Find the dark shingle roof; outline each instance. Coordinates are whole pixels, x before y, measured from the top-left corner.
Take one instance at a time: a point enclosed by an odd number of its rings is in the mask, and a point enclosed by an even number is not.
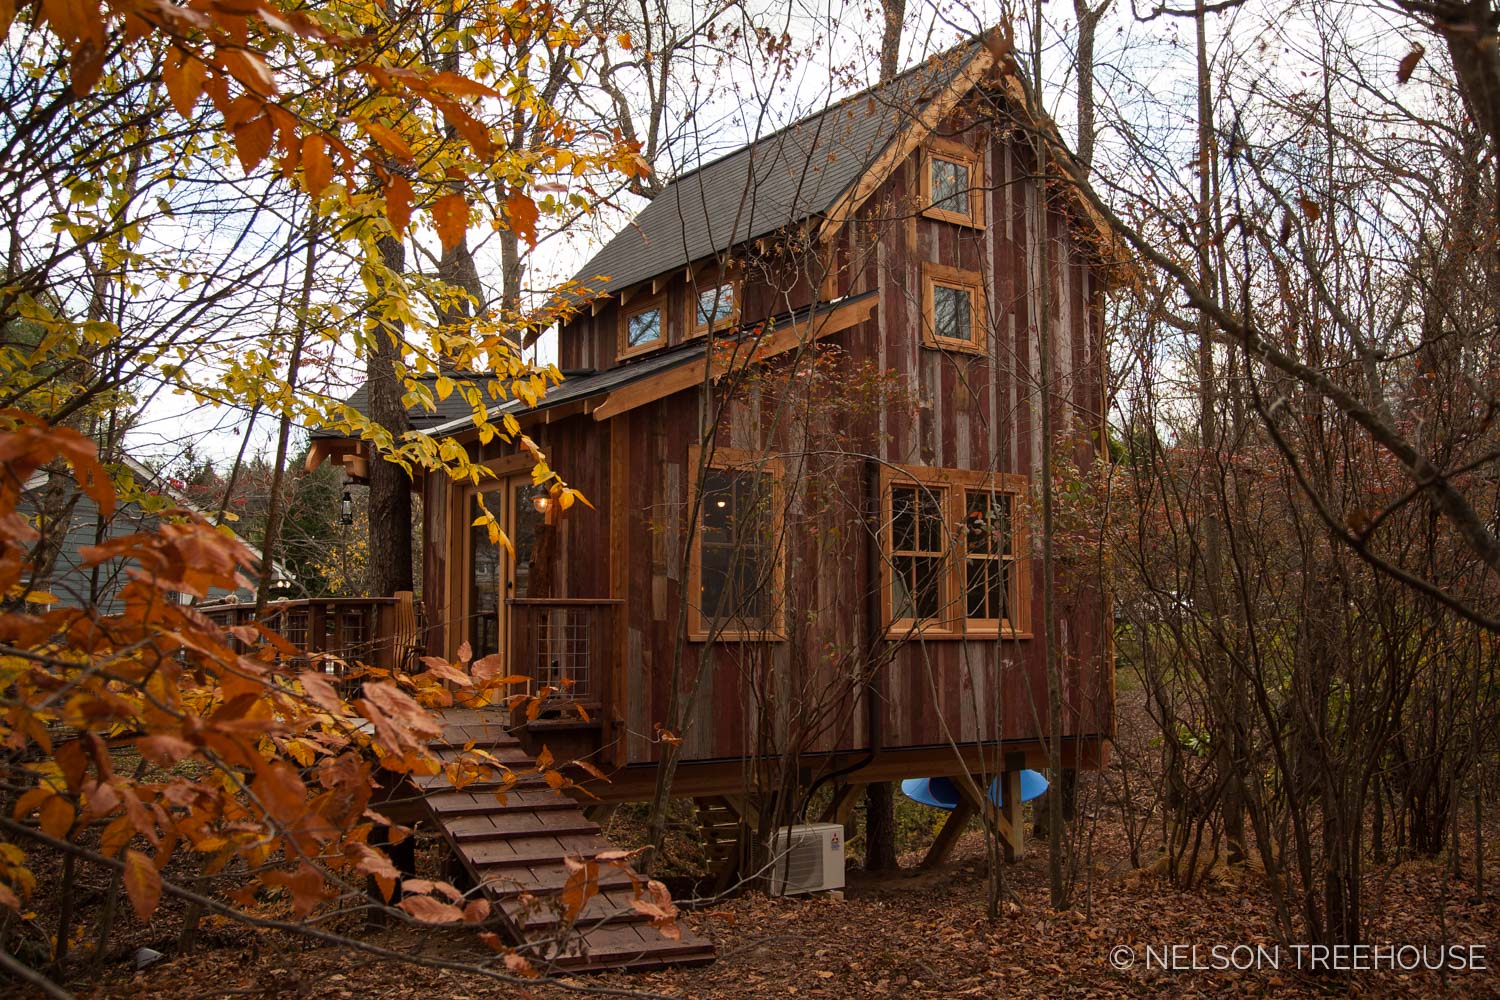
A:
[[[979,42],[970,40],[876,87],[859,93],[676,179],[584,266],[574,279],[592,292],[614,292],[831,209],[901,131],[900,126],[949,85],[980,50]]]

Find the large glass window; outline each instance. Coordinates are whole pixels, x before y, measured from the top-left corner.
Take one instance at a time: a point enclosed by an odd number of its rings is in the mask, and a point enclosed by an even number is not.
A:
[[[926,346],[967,353],[984,353],[987,349],[986,332],[988,321],[982,277],[979,273],[929,262],[923,265],[923,315],[922,336]]]
[[[984,173],[980,153],[962,141],[934,136],[929,138],[922,152],[920,182],[924,216],[963,226],[982,227],[984,210]]]
[[[882,495],[886,505],[882,573],[887,633],[893,637],[907,634],[914,628],[937,638],[1021,636],[1029,631],[1027,566],[1022,556],[1025,550],[1017,519],[1018,496],[1026,487],[1023,477],[952,469],[907,467],[882,473]]]
[[[969,289],[938,284],[933,288],[933,323],[935,336],[942,339],[972,342],[972,297]]]
[[[722,450],[704,472],[700,495],[692,581],[694,602],[692,632],[702,639],[711,634],[727,638],[779,638],[779,612],[782,600],[776,529],[779,520],[776,508],[778,466],[772,461],[736,453],[736,458],[725,457]]]
[[[965,619],[996,623],[1011,620],[1011,584],[1014,555],[1012,533],[1012,498],[1008,493],[965,490],[965,560],[964,573],[966,588]]]

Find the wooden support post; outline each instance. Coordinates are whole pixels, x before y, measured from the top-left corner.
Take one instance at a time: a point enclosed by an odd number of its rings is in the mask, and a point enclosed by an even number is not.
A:
[[[921,862],[920,867],[927,869],[939,867],[946,862],[958,840],[970,821],[976,814],[976,809],[967,798],[961,798],[950,816],[943,826]]]
[[[999,777],[1002,806],[998,812],[1003,821],[997,832],[1004,830],[1002,841],[1006,862],[1013,863],[1025,854],[1025,825],[1022,817],[1021,786],[1020,780],[1022,768],[1018,766],[1003,771]]]
[[[845,783],[837,786],[828,805],[823,812],[820,822],[847,824],[848,818],[865,787],[864,783]]]
[[[1025,763],[1024,754],[1006,754],[1005,768],[999,776],[1002,806],[997,809],[987,793],[988,781],[981,783],[968,773],[953,778],[962,802],[966,801],[983,817],[1000,841],[1006,862],[1012,864],[1025,854],[1025,834],[1021,811],[1020,775]]]

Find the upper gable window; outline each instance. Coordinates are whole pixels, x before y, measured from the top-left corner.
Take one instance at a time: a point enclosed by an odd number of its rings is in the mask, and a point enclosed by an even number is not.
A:
[[[726,280],[715,284],[697,287],[697,296],[690,295],[692,310],[690,336],[698,336],[712,331],[721,333],[737,321],[739,310],[738,299],[739,291],[737,281]]]
[[[926,346],[948,350],[983,354],[987,349],[986,333],[988,320],[982,279],[979,273],[927,262],[923,267],[923,312],[922,335]]]
[[[924,216],[979,228],[983,223],[983,176],[979,157],[970,147],[954,141],[931,137],[923,150],[921,168],[921,194]]]
[[[622,357],[651,350],[666,345],[667,339],[665,302],[664,297],[658,297],[642,304],[622,310],[618,353]]]

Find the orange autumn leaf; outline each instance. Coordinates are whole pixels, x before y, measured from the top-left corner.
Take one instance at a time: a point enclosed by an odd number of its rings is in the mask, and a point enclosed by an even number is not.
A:
[[[418,921],[435,924],[461,922],[464,918],[464,912],[454,905],[442,902],[429,896],[409,896],[401,901],[399,907]]]
[[[174,108],[183,118],[189,117],[203,91],[207,73],[205,64],[185,52],[175,52],[163,68],[162,77]]]
[[[536,226],[539,216],[539,212],[534,200],[521,191],[515,189],[508,197],[505,204],[505,210],[512,230],[530,246],[535,247],[537,238]]]
[[[72,828],[75,812],[73,805],[65,796],[55,795],[48,799],[40,811],[39,822],[42,830],[50,836],[61,839],[66,837]]]
[[[322,135],[314,134],[305,138],[302,147],[302,164],[306,189],[311,197],[317,198],[331,181],[333,172],[332,162],[328,153],[326,140]]]
[[[411,163],[414,158],[413,152],[406,140],[388,126],[372,120],[361,120],[360,125],[385,151],[402,163]]]
[[[446,194],[434,204],[432,210],[433,219],[444,252],[454,249],[462,243],[468,226],[468,204],[461,194],[455,193]]]
[[[144,853],[131,849],[125,852],[124,884],[131,903],[139,919],[143,922],[148,921],[158,906],[162,890],[162,884],[160,874],[154,863]]]
[[[245,173],[249,174],[262,162],[270,150],[273,138],[273,128],[268,116],[260,115],[233,129],[232,133],[236,154]]]
[[[398,235],[405,232],[410,223],[413,194],[410,184],[404,177],[395,174],[385,185],[385,200],[387,217],[393,229]]]

